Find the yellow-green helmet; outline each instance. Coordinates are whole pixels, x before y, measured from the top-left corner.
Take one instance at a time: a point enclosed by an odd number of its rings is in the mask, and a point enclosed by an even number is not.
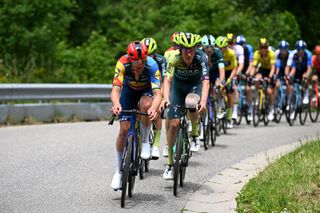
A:
[[[198,42],[196,36],[193,34],[188,32],[186,33],[181,33],[179,37],[179,45],[181,45],[181,46],[186,48],[190,48],[194,47],[197,43]],[[201,40],[201,37],[200,38]]]
[[[217,47],[220,48],[224,48],[228,46],[228,41],[227,37],[223,36],[219,36],[216,40],[215,42]]]
[[[180,36],[181,32],[176,32],[173,37],[173,43],[177,45],[180,45],[180,42],[179,44],[180,40]]]
[[[194,34],[196,37],[196,42],[197,44],[201,44],[201,39],[202,39],[200,35],[198,34]]]
[[[142,42],[147,46],[148,50],[148,55],[152,54],[156,51],[157,47],[157,43],[156,43],[155,39],[151,38],[152,37],[149,37],[142,39]]]

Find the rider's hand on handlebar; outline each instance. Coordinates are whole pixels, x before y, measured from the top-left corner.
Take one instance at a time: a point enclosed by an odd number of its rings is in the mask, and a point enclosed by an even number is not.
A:
[[[113,105],[111,109],[112,113],[112,114],[117,115],[119,115],[122,110],[122,108],[120,104],[117,104]]]
[[[160,107],[160,111],[163,111],[169,104],[170,106],[170,101],[168,100],[163,99],[161,102]]]
[[[149,108],[151,109],[148,110],[149,118],[151,121],[152,121],[156,119],[158,115],[158,113],[156,109]]]

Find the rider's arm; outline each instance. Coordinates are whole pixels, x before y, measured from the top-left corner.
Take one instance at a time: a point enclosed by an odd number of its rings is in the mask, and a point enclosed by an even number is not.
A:
[[[312,56],[311,52],[307,52],[307,68],[306,72],[308,79],[310,77],[312,69],[311,70],[312,64]]]
[[[254,52],[254,55],[252,64],[252,68],[250,72],[251,77],[252,76],[255,75],[257,66],[258,66],[259,62],[260,54],[258,50]]]
[[[111,92],[111,96],[112,108],[114,114],[119,114],[121,110],[120,97],[121,92],[121,88],[123,84],[123,81],[125,73],[125,68],[121,60],[124,60],[123,56],[117,63],[115,68],[115,72],[113,82],[113,87]]]
[[[239,52],[238,59],[238,65],[237,69],[236,74],[237,75],[241,74],[242,71],[244,66],[244,50],[242,46],[238,45],[236,45],[238,48],[238,54]]]

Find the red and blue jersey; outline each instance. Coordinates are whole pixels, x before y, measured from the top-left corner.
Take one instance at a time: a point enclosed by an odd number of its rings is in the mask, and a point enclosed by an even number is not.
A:
[[[127,86],[134,90],[143,90],[149,87],[150,87],[154,90],[156,89],[160,89],[160,84],[161,74],[159,70],[159,68],[155,60],[148,56],[143,70],[138,80],[135,78],[135,74],[133,72],[131,68],[131,63],[127,55],[123,55],[118,61],[115,68],[115,72],[113,82],[113,86],[117,86],[121,87],[123,86]]]

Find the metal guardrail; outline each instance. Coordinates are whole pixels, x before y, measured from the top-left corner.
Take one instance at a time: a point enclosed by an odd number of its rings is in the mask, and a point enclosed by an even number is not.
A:
[[[30,100],[36,100],[40,101],[45,100],[88,100],[92,99],[101,100],[110,100],[111,94],[112,84],[0,84],[0,101],[7,101]]]

